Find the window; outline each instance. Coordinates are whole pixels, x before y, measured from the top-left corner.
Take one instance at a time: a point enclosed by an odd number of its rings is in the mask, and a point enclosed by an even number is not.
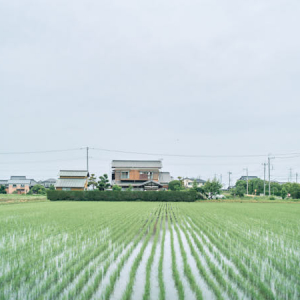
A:
[[[191,186],[192,184],[192,182],[188,182],[188,186]]]
[[[18,186],[15,184],[13,184],[14,189],[16,187]]]
[[[21,184],[21,187],[25,187],[25,184]]]
[[[154,179],[153,178],[153,172],[146,172],[148,171],[144,172],[145,171],[142,172],[141,170],[140,175],[142,175],[143,178],[145,176],[150,180]]]
[[[62,190],[67,191],[71,191],[71,188],[65,187],[63,187]]]
[[[129,177],[129,172],[127,171],[123,171],[125,172],[121,172],[121,179],[128,179]]]

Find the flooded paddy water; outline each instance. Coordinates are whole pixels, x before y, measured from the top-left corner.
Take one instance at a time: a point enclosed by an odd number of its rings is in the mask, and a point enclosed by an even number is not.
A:
[[[0,210],[0,283],[0,299],[131,299],[135,300],[144,299],[192,299],[300,299],[300,233],[300,221],[289,213],[290,205],[280,209],[276,206],[257,205],[254,210],[251,205],[214,204],[210,205],[199,203],[190,204],[182,203],[88,203],[45,203],[47,214],[43,212],[42,205],[26,204],[26,208],[19,205],[2,213]],[[289,216],[288,226],[283,221]],[[291,211],[298,210],[295,205]],[[70,217],[65,219],[66,211]],[[280,221],[275,223],[274,216]],[[268,220],[260,221],[264,217]]]

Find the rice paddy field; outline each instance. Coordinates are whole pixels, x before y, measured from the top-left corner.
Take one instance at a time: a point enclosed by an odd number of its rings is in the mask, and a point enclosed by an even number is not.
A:
[[[8,204],[0,206],[0,299],[300,299],[300,204],[270,203],[173,203],[117,202],[45,202],[35,203]]]

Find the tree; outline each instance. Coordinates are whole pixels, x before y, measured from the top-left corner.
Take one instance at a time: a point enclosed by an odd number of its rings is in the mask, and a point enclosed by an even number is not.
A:
[[[32,193],[37,194],[46,194],[46,189],[43,185],[37,184],[35,185],[31,188]]]
[[[180,180],[172,180],[174,181],[170,181],[168,187],[171,191],[179,191],[183,189],[182,184]]]
[[[209,180],[205,182],[204,186],[203,187],[203,191],[204,189],[205,193],[210,195],[211,196],[215,195],[220,194],[221,188],[222,188],[222,184],[216,179],[214,179],[211,181]]]
[[[0,185],[0,194],[6,194],[6,192],[7,194],[6,189],[4,185]]]
[[[133,190],[133,186],[130,184],[128,188],[127,187],[126,191],[132,191]]]
[[[292,183],[291,187],[291,191],[290,193],[292,198],[295,199],[300,199],[300,184],[296,183]]]
[[[108,181],[108,176],[109,175],[105,174],[104,175],[99,177],[100,180],[98,182],[97,187],[100,191],[104,191],[106,189],[110,187],[109,180]]]
[[[193,181],[192,189],[196,191],[198,191],[198,185],[196,180]]]
[[[120,191],[123,189],[121,187],[117,185],[113,185],[112,188],[113,191]]]
[[[53,184],[51,184],[49,188],[49,190],[55,190],[55,188]]]
[[[91,174],[91,176],[89,178],[88,182],[88,186],[92,186],[93,191],[97,185],[97,179],[95,175],[96,174]]]
[[[288,193],[287,192],[285,188],[283,187],[281,191],[281,195],[282,199],[285,199],[286,198]]]

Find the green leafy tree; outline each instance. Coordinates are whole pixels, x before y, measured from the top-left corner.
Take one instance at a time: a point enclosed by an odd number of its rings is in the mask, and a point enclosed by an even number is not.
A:
[[[117,185],[113,185],[112,188],[113,191],[120,191],[123,189],[121,187]]]
[[[110,187],[109,180],[108,181],[108,176],[109,175],[105,174],[104,175],[99,177],[100,180],[98,182],[97,187],[100,191],[104,191],[106,189]]]
[[[292,198],[295,199],[300,199],[300,184],[296,183],[292,183],[291,186],[291,191],[290,193]]]
[[[0,194],[6,194],[6,192],[7,194],[6,189],[4,185],[0,185]]]
[[[49,188],[49,190],[55,190],[55,188],[53,184],[51,184]]]
[[[288,193],[287,192],[285,188],[283,187],[281,191],[281,195],[282,199],[285,199],[286,198]]]
[[[180,180],[172,180],[174,181],[170,181],[168,186],[169,190],[174,191],[178,191],[183,190],[182,183]]]
[[[198,185],[196,180],[194,180],[192,185],[192,189],[196,191],[198,191]]]
[[[46,189],[43,185],[37,184],[35,185],[31,188],[32,193],[37,194],[46,194]]]
[[[91,174],[91,175],[88,180],[88,186],[91,186],[94,191],[95,187],[97,187],[97,179],[95,175],[96,174]]]
[[[209,196],[213,196],[221,193],[222,184],[216,179],[214,179],[211,181],[209,180],[205,182],[204,186],[203,187],[203,191],[204,189],[205,193],[211,195]]]
[[[132,191],[133,190],[133,186],[130,184],[128,188],[125,190],[129,191]]]

